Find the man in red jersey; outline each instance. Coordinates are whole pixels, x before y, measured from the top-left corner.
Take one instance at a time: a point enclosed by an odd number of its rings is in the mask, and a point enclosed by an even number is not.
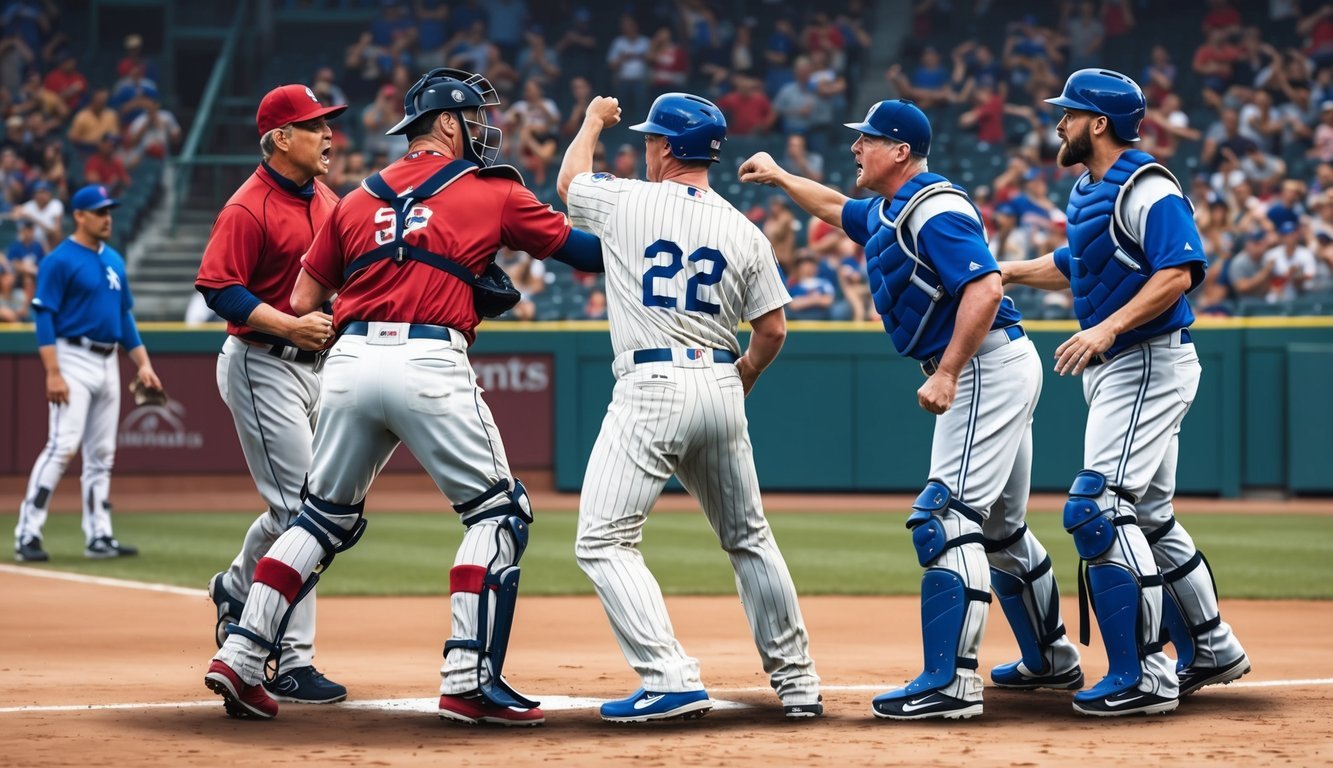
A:
[[[490,83],[480,75],[444,68],[428,72],[405,94],[405,119],[388,132],[408,136],[410,152],[342,199],[306,255],[292,295],[293,310],[312,310],[337,292],[335,319],[341,336],[330,352],[303,513],[257,565],[253,590],[240,622],[211,663],[205,680],[234,716],[271,718],[278,708],[259,683],[284,619],[336,553],[353,546],[364,528],[363,503],[372,481],[401,441],[408,444],[467,527],[450,574],[453,635],[445,645],[439,715],[455,722],[539,726],[545,719],[537,704],[512,690],[501,674],[516,602],[520,559],[533,515],[523,486],[511,475],[503,445],[466,354],[479,320],[473,285],[502,245],[543,258],[553,256],[585,271],[602,271],[600,242],[536,199],[513,168],[494,165],[503,134],[486,122],[485,109],[500,104]]]
[[[311,446],[320,393],[321,349],[332,335],[332,317],[319,310],[293,315],[289,297],[300,268],[300,259],[339,200],[318,178],[328,173],[332,133],[326,121],[346,110],[345,106],[322,106],[306,85],[284,85],[269,92],[259,104],[257,124],[263,161],[221,210],[203,257],[196,285],[211,308],[228,321],[228,336],[218,360],[217,379],[221,396],[231,410],[247,464],[267,508],[250,526],[240,551],[228,569],[214,576],[208,588],[217,608],[216,642],[222,646],[228,625],[238,621],[250,591],[256,563],[300,514],[302,490],[311,461]],[[323,677],[314,667],[315,605],[312,594],[293,614],[281,642],[279,673],[266,684],[275,697],[287,701],[329,704],[346,698],[346,688]]]

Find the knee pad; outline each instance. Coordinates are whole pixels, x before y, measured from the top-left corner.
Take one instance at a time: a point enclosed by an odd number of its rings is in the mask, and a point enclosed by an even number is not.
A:
[[[1134,521],[1130,516],[1117,517],[1108,497],[1117,493],[1109,487],[1106,477],[1098,472],[1085,469],[1078,472],[1070,490],[1070,499],[1066,502],[1063,512],[1063,524],[1067,532],[1072,535],[1078,554],[1085,560],[1092,560],[1104,554],[1115,541],[1115,526]]]
[[[522,483],[515,478],[500,480],[474,499],[454,505],[454,509],[459,515],[464,525],[469,526],[486,519],[509,516],[517,517],[530,524],[534,520],[530,500]],[[502,494],[506,496],[504,502],[488,506],[484,505]]]
[[[936,480],[930,480],[913,505],[913,513],[909,516],[906,526],[912,533],[913,546],[916,550],[920,566],[926,567],[935,561],[948,549],[970,543],[984,543],[985,539],[979,531],[964,534],[949,540],[942,519],[951,514],[973,523],[979,528],[984,519],[980,513],[953,497],[949,487]]]

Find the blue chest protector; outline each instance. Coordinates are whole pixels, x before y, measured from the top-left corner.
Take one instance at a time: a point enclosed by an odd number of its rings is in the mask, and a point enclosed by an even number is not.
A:
[[[1101,182],[1092,184],[1086,174],[1073,186],[1067,208],[1068,224],[1067,231],[1070,247],[1070,283],[1074,301],[1074,310],[1082,328],[1089,328],[1101,322],[1129,302],[1150,278],[1152,269],[1141,247],[1130,239],[1120,216],[1125,195],[1139,176],[1146,173],[1164,173],[1179,188],[1175,178],[1148,153],[1128,149],[1109,170]]]
[[[920,341],[930,319],[948,295],[928,257],[918,257],[906,224],[907,217],[925,200],[936,194],[957,194],[968,200],[966,192],[938,174],[920,173],[902,186],[894,196],[880,207],[879,215],[882,225],[870,238],[866,245],[868,283],[876,309],[896,349],[901,355],[910,356]]]

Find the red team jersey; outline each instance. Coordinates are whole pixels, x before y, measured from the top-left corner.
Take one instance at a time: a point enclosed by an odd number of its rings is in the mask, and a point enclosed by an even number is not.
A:
[[[378,246],[377,236],[391,239],[395,220],[389,204],[359,188],[349,193],[337,206],[325,227],[316,236],[301,265],[322,286],[338,292],[335,308],[335,325],[340,328],[353,321],[402,322],[446,326],[463,332],[471,344],[479,319],[474,309],[472,288],[447,272],[417,261],[382,260],[354,274],[344,283],[345,266]],[[530,253],[535,258],[544,259],[563,246],[572,228],[566,216],[538,200],[526,186],[508,179],[468,173],[434,196],[415,205],[412,218],[425,215],[425,225],[407,230],[404,239],[411,244],[460,263],[476,275],[483,271],[501,245]],[[385,168],[381,178],[396,192],[421,183],[453,160],[433,152],[414,152]]]
[[[204,253],[196,285],[203,288],[220,289],[235,285],[242,285],[262,301],[287,314],[292,314],[290,296],[301,266],[300,259],[338,203],[338,196],[320,181],[314,180],[314,197],[303,197],[282,187],[261,164],[232,196],[219,214]],[[249,327],[228,322],[228,333],[243,336],[252,332]]]

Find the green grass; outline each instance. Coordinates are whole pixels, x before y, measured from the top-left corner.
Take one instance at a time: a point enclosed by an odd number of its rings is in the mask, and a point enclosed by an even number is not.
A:
[[[1212,564],[1222,597],[1333,599],[1333,517],[1273,514],[1233,515],[1190,513],[1182,519]],[[778,513],[770,518],[801,594],[915,594],[921,576],[901,513]],[[118,537],[141,548],[141,557],[112,561],[87,561],[82,556],[82,538],[74,515],[53,515],[46,527],[46,546],[53,559],[47,568],[202,588],[210,576],[230,562],[252,518],[248,513],[123,514],[116,519]],[[447,593],[448,573],[463,529],[452,514],[373,514],[362,542],[339,557],[320,586],[325,595],[433,595]],[[734,594],[734,580],[729,563],[700,513],[657,513],[649,519],[643,549],[648,563],[668,594]],[[566,511],[540,511],[522,565],[524,594],[591,594],[591,587],[573,560],[576,514]],[[1031,514],[1029,525],[1051,552],[1065,594],[1073,594],[1076,557],[1056,513]],[[0,527],[11,530],[16,518],[0,515]]]

